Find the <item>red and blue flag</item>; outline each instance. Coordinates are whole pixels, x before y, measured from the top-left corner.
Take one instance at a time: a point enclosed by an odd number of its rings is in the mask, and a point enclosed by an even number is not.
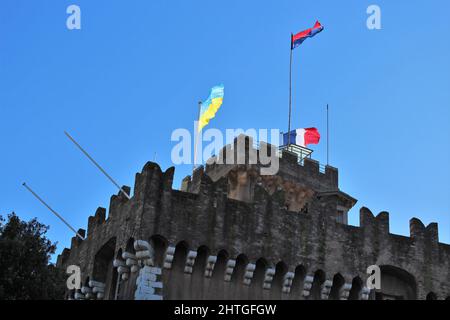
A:
[[[319,21],[316,21],[314,27],[308,29],[291,36],[291,50],[292,50],[297,47],[301,44],[308,38],[310,38],[321,32],[324,28]]]

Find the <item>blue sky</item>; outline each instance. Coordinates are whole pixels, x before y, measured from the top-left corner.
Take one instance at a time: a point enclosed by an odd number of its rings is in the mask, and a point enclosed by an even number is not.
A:
[[[325,135],[325,105],[329,102],[331,119],[330,164],[339,168],[340,188],[360,200],[350,214],[350,224],[359,225],[359,207],[366,206],[376,214],[384,210],[390,212],[390,229],[392,233],[409,235],[409,218],[418,217],[426,224],[438,221],[441,242],[450,243],[450,149],[450,78],[450,3],[446,1],[378,1],[350,0],[344,2],[326,1],[172,1],[2,0],[0,5],[0,212],[3,216],[14,210],[23,220],[34,217],[51,226],[48,236],[59,243],[58,252],[70,244],[72,233],[20,185],[24,180],[76,227],[87,228],[87,217],[99,206],[108,207],[110,195],[118,191],[74,146],[62,133],[69,131],[119,183],[133,186],[135,174],[157,153],[157,161],[165,169],[171,166],[170,152],[175,143],[169,140],[175,128],[191,128],[197,113],[197,100],[206,99],[211,87],[220,83],[225,84],[225,101],[209,128],[279,128],[286,131],[288,102],[289,34],[311,27],[318,18],[326,30],[294,51],[293,89],[293,128],[316,126]],[[66,27],[66,8],[73,3],[79,5],[82,13],[82,29],[70,31]],[[382,9],[382,30],[368,30],[366,8],[375,2]],[[323,163],[327,160],[325,140],[314,148],[314,158]],[[188,165],[176,166],[175,188],[192,167]]]

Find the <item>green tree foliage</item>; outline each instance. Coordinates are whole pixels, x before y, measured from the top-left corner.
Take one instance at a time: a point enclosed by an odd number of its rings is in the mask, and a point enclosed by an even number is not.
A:
[[[51,255],[55,253],[57,243],[53,243],[45,237],[49,227],[40,223],[35,219],[28,222],[23,221],[15,214],[13,213],[8,215],[7,221],[0,215],[0,300],[9,300],[18,299],[22,300],[35,299],[62,299],[64,292],[64,274],[53,265],[49,263]]]

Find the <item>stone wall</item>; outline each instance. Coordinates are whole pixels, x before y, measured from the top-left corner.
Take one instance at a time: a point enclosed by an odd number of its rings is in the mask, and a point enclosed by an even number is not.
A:
[[[108,213],[101,207],[88,219],[87,236],[84,241],[73,237],[70,250],[65,248],[56,263],[62,268],[72,264],[81,266],[83,284],[91,280],[104,283],[105,287],[98,298],[113,299],[117,294],[119,299],[134,299],[138,272],[143,265],[133,267],[133,256],[120,271],[113,264],[114,259],[122,259],[124,252],[134,255],[133,242],[138,239],[148,241],[154,250],[153,265],[162,269],[161,279],[162,283],[161,295],[166,299],[270,298],[275,299],[362,299],[373,298],[365,288],[367,267],[375,264],[381,266],[386,279],[395,279],[386,284],[390,291],[402,293],[404,280],[410,298],[424,299],[431,293],[441,299],[450,296],[450,246],[438,242],[438,227],[434,222],[426,227],[417,218],[410,221],[410,237],[389,234],[389,215],[386,211],[374,216],[367,207],[360,210],[360,228],[336,222],[333,218],[340,202],[331,196],[321,196],[322,191],[338,190],[337,169],[329,167],[321,174],[317,163],[309,159],[301,165],[286,158],[281,161],[280,178],[293,180],[316,191],[302,212],[289,211],[286,206],[286,191],[279,187],[272,193],[260,183],[253,183],[251,202],[228,198],[231,167],[213,178],[201,171],[195,179],[195,193],[172,189],[174,167],[163,172],[157,164],[149,162],[136,176],[133,197],[129,200],[121,194],[112,196]],[[252,170],[252,165],[244,165],[244,169]]]

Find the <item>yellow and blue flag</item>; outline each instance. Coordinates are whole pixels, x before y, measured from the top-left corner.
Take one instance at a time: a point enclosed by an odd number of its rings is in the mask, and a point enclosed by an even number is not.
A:
[[[198,127],[198,131],[201,131],[209,122],[213,118],[214,118],[216,113],[222,104],[224,95],[224,85],[219,85],[212,88],[209,96],[207,100],[203,102],[201,106]]]

